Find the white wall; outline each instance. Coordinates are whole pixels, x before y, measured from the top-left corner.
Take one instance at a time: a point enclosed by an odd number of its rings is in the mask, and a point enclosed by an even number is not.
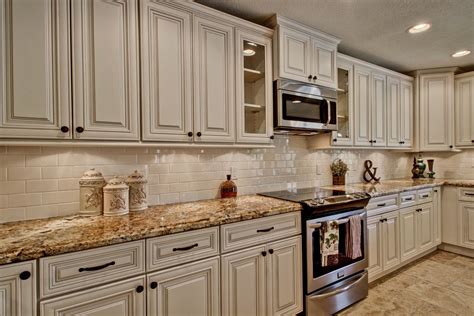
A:
[[[384,179],[402,177],[410,175],[411,163],[410,155],[391,151],[347,150],[306,150],[306,139],[302,137],[276,137],[276,149],[168,149],[146,148],[99,148],[33,147],[0,147],[0,222],[74,214],[79,210],[79,188],[78,181],[84,171],[92,167],[99,170],[108,178],[114,175],[126,176],[137,169],[146,174],[149,182],[148,188],[150,205],[214,198],[218,196],[218,189],[231,167],[235,167],[239,194],[250,194],[267,191],[285,189],[289,186],[305,187],[327,185],[332,183],[329,165],[335,158],[341,158],[351,167],[347,177],[347,183],[360,182],[363,170],[363,161],[370,158],[379,169],[378,174]]]

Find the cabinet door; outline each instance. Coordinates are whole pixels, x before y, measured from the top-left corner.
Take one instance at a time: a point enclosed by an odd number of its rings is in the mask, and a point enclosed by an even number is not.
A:
[[[433,226],[434,232],[434,241],[436,245],[442,244],[441,243],[441,187],[437,187],[433,189],[433,216],[434,228]]]
[[[0,0],[0,138],[34,138],[71,139],[71,104],[70,51],[69,46],[70,36],[68,32],[70,20],[69,8],[70,2],[59,0]],[[69,130],[61,132],[63,126]]]
[[[442,73],[438,74],[429,74],[420,76],[420,151],[439,150],[450,150],[452,145],[452,124],[453,94],[453,90],[454,78],[453,73]]]
[[[372,129],[371,124],[372,119],[371,104],[371,74],[369,69],[356,65],[354,69],[354,95],[355,99],[354,103],[355,133],[355,145],[362,146],[371,146],[372,135],[371,134]]]
[[[336,71],[336,62],[337,46],[333,45],[324,44],[317,40],[313,39],[312,42],[312,59],[311,57],[312,68],[311,75],[316,78],[313,82],[320,85],[329,87],[334,88],[336,87],[337,72]]]
[[[265,258],[262,254],[265,249],[262,245],[248,249],[221,256],[222,280],[222,314],[226,316],[235,316],[244,315],[249,316],[266,315],[266,301],[267,295],[265,282],[266,278]]]
[[[376,279],[378,275],[382,272],[383,266],[383,260],[382,249],[383,245],[382,238],[382,224],[380,216],[374,216],[367,219],[368,243],[368,266],[369,278],[372,280]]]
[[[187,134],[193,131],[192,116],[192,77],[191,58],[192,54],[191,21],[191,14],[183,11],[167,7],[155,1],[146,0],[141,3],[141,39],[142,87],[142,128],[143,140],[186,141],[192,141],[192,134]]]
[[[271,38],[266,37],[238,30],[236,32],[236,45],[237,49],[236,68],[237,75],[236,90],[237,141],[247,143],[262,143],[267,144],[272,142],[271,137],[273,133],[272,119],[273,115],[272,80],[271,55],[272,49]]]
[[[279,44],[280,48],[279,57],[279,77],[308,82],[312,82],[313,81],[308,79],[311,71],[311,39],[309,35],[304,34],[279,26]]]
[[[474,144],[474,77],[467,77],[469,78],[456,79],[455,84],[455,110],[456,120],[455,124],[456,142],[456,146],[473,146]]]
[[[413,131],[414,127],[413,120],[413,86],[412,82],[402,80],[400,88],[401,89],[400,104],[400,125],[399,129],[400,133],[401,145],[403,147],[411,147],[413,144]]]
[[[148,275],[147,279],[148,289],[148,315],[171,316],[178,315],[215,316],[219,315],[220,311],[219,266],[219,257],[191,263]]]
[[[371,77],[372,87],[371,91],[372,99],[371,108],[372,118],[371,125],[372,135],[372,146],[383,147],[387,145],[386,128],[386,121],[387,117],[386,112],[386,76],[378,73],[373,73]]]
[[[401,132],[400,128],[401,124],[401,120],[400,81],[399,79],[391,77],[387,77],[387,111],[388,115],[387,124],[387,146],[392,147],[400,147],[402,141],[401,138]]]
[[[461,246],[474,249],[474,203],[470,202],[459,202],[460,224],[459,222],[460,232],[460,240]]]
[[[418,209],[417,219],[418,223],[419,235],[419,251],[421,252],[430,248],[433,247],[434,241],[434,228],[433,211],[433,207],[432,202],[428,204],[423,204],[423,206]]]
[[[194,40],[194,90],[195,94],[194,101],[194,113],[195,141],[222,142],[235,142],[235,100],[234,95],[235,91],[234,80],[234,45],[233,30],[231,26],[218,23],[199,17],[194,17]]]
[[[267,244],[267,294],[268,302],[267,315],[281,315],[296,314],[302,311],[303,306],[302,263],[302,243],[301,236],[296,237],[281,241]]]
[[[73,84],[75,138],[85,139],[138,140],[139,136],[138,124],[139,102],[138,11],[137,0],[98,0],[94,1],[84,0],[72,0],[72,41],[74,86]]]
[[[40,305],[40,314],[43,316],[71,315],[92,316],[103,316],[107,315],[120,316],[143,316],[146,314],[145,277],[136,277],[136,278],[114,283],[104,286],[98,287],[48,300],[42,301]]]
[[[382,216],[384,219],[382,235],[383,235],[383,269],[386,270],[396,266],[400,263],[400,234],[399,215],[398,211],[385,214]]]
[[[403,209],[399,211],[400,217],[400,242],[401,260],[402,262],[416,255],[418,250],[417,243],[418,238],[417,235],[418,231],[417,224],[417,213],[416,208],[413,207],[409,208]]]
[[[36,309],[36,261],[29,261],[16,264],[5,265],[0,267],[0,315],[5,316],[32,316],[37,314]]]
[[[337,83],[338,81],[337,89],[337,118],[338,130],[332,133],[332,146],[351,146],[354,144],[353,131],[353,124],[354,120],[353,113],[353,82],[354,76],[353,65],[352,63],[341,58],[338,58],[337,63]]]

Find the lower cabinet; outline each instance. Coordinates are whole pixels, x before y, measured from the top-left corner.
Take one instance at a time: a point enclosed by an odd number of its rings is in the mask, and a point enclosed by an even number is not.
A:
[[[36,308],[36,261],[30,261],[21,263],[5,265],[0,267],[0,316],[30,316],[37,315]]]
[[[137,316],[146,315],[146,306],[145,277],[138,277],[106,285],[44,301],[40,305],[40,312],[42,316],[77,315],[86,316]]]
[[[148,315],[170,316],[175,315],[212,316],[216,316],[220,314],[219,266],[219,256],[214,258],[179,266],[147,275],[148,292],[147,293],[147,307]]]
[[[433,203],[427,203],[420,205],[400,210],[401,227],[400,231],[401,237],[401,257],[402,261],[408,260],[422,252],[435,246],[434,235],[434,220]]]
[[[273,315],[296,314],[302,310],[302,266],[301,257],[302,245],[301,236],[266,244],[227,254],[221,256],[222,276],[222,315]]]
[[[474,202],[459,202],[460,227],[460,246],[463,247],[474,249]]]

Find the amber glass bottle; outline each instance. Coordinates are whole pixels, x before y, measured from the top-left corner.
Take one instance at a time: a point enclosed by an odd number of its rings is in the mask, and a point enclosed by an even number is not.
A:
[[[227,175],[227,181],[224,181],[221,185],[221,198],[225,198],[236,197],[237,195],[237,187],[235,183],[231,180],[231,174]]]

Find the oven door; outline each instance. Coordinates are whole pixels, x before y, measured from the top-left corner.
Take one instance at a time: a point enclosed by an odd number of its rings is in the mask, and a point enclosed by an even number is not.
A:
[[[277,127],[281,128],[296,129],[328,130],[326,131],[337,130],[336,101],[330,98],[326,98],[319,96],[292,91],[282,89],[278,89]]]
[[[367,240],[367,217],[365,209],[362,209],[306,221],[307,271],[306,270],[307,281],[307,294],[317,290],[362,271],[368,267]],[[338,257],[337,263],[323,265],[320,250],[320,244],[321,224],[328,221],[338,221],[339,236]],[[346,255],[346,246],[345,242],[346,234],[346,228],[349,225],[348,218],[354,215],[359,216],[361,221],[361,233],[360,244],[362,255],[354,260]]]

